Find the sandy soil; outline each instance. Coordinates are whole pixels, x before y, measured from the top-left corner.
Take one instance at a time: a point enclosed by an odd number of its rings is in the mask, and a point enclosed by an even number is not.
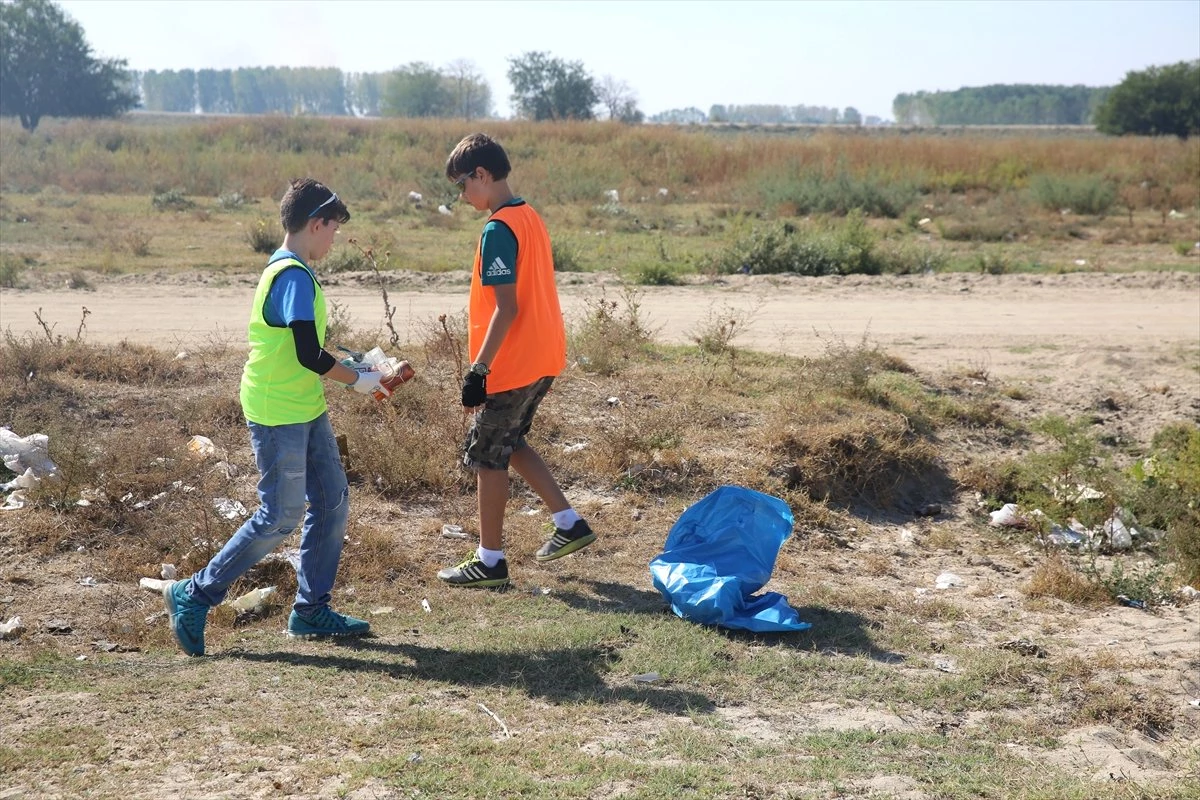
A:
[[[1119,434],[1143,441],[1164,423],[1200,415],[1200,275],[1179,273],[1078,273],[1061,275],[948,275],[804,278],[785,276],[736,276],[700,278],[688,286],[640,288],[640,314],[662,342],[684,343],[718,317],[738,319],[737,347],[799,355],[818,355],[838,340],[854,344],[865,337],[925,373],[971,373],[1027,384],[1028,392],[1067,416],[1100,407],[1126,416]],[[256,275],[158,274],[99,279],[91,290],[67,290],[64,280],[0,293],[0,326],[16,333],[41,331],[36,312],[56,334],[75,336],[83,307],[88,308],[85,337],[94,344],[130,341],[181,349],[218,339],[236,344],[242,342]],[[401,338],[416,342],[440,313],[455,314],[465,310],[468,275],[459,272],[439,274],[390,273],[387,290]],[[383,303],[374,273],[343,273],[326,278],[327,297],[345,309],[355,327],[383,329]],[[578,319],[599,296],[620,300],[622,288],[612,275],[570,273],[559,276],[565,315]]]
[[[854,276],[811,279],[780,276],[729,276],[678,287],[642,287],[641,310],[662,341],[684,342],[713,315],[734,313],[744,327],[734,344],[747,348],[801,355],[819,354],[829,336],[857,341],[864,335],[921,369],[971,365],[1010,377],[1052,363],[1056,372],[1064,368],[1090,373],[1099,366],[1087,354],[1117,355],[1108,361],[1139,362],[1176,348],[1200,346],[1200,275],[1179,273],[1077,274],[1059,275],[1002,275]],[[101,279],[90,292],[51,286],[0,292],[0,324],[15,331],[38,331],[35,311],[59,333],[74,335],[83,305],[88,308],[86,338],[93,342],[137,341],[167,347],[219,337],[242,338],[256,276],[154,275]],[[419,329],[438,313],[456,313],[466,308],[466,273],[389,276],[388,292],[401,333]],[[381,324],[383,304],[373,274],[336,275],[326,280],[327,296],[348,310],[356,327]],[[601,295],[618,300],[621,290],[611,275],[567,274],[559,278],[566,315],[581,314],[587,301]]]

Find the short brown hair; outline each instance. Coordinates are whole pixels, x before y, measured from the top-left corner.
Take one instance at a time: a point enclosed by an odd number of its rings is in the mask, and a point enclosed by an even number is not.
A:
[[[290,181],[289,189],[285,192],[280,205],[280,218],[283,228],[289,233],[295,233],[303,229],[310,219],[335,220],[343,224],[349,221],[350,215],[345,204],[333,191],[314,179],[310,178],[298,178]]]
[[[501,145],[489,136],[480,132],[465,136],[457,145],[448,157],[446,164],[446,175],[448,179],[455,180],[479,167],[486,169],[495,180],[505,180],[511,171],[509,159]]]

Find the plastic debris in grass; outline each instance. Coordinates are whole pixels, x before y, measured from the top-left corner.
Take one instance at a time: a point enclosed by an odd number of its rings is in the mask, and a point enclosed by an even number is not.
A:
[[[213,499],[213,507],[221,517],[230,520],[248,516],[249,512],[241,502],[234,499],[218,497]]]
[[[649,563],[653,584],[667,600],[675,614],[688,621],[759,632],[801,631],[810,627],[787,602],[786,596],[773,592],[752,596],[769,581],[781,545],[790,536],[794,520],[790,507],[781,499],[739,486],[722,486],[687,509],[670,529],[663,551]]]
[[[189,452],[200,458],[213,456],[216,452],[215,446],[210,438],[200,435],[193,435],[188,443],[188,448]]]
[[[993,527],[1020,527],[1025,525],[1026,521],[1021,515],[1019,507],[1014,503],[1007,503],[997,510],[989,513],[989,525]]]
[[[0,485],[0,492],[11,492],[0,510],[17,510],[23,508],[28,502],[25,491],[37,487],[44,478],[57,478],[59,469],[48,456],[48,435],[37,433],[22,437],[5,427],[0,427],[0,458],[6,468],[16,475],[13,479]]]
[[[463,530],[462,526],[454,524],[443,524],[441,532],[442,538],[465,539],[470,538],[468,534]]]
[[[956,588],[961,588],[965,586],[964,580],[959,576],[953,573],[945,572],[938,575],[935,581],[935,588],[941,590]]]
[[[5,622],[0,624],[0,640],[16,638],[23,632],[24,627],[20,616],[14,616]]]
[[[33,475],[40,478],[57,474],[58,468],[48,456],[48,438],[45,434],[37,433],[22,437],[5,427],[0,427],[0,458],[10,471],[19,475],[30,469]]]
[[[277,586],[269,586],[249,591],[229,604],[240,614],[259,614],[265,610],[269,600],[277,591]]]

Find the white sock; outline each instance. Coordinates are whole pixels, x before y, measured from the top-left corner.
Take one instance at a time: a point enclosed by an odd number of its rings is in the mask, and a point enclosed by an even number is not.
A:
[[[556,528],[568,530],[582,517],[572,508],[570,507],[562,511],[553,513],[552,516]]]
[[[482,562],[489,568],[495,567],[497,563],[505,558],[503,550],[492,550],[484,548],[481,545],[477,547],[477,555]]]

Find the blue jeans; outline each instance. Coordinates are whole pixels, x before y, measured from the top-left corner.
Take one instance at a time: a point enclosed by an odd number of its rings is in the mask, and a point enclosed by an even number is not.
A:
[[[304,520],[300,543],[300,563],[297,573],[298,588],[294,608],[306,616],[329,603],[342,548],[348,513],[348,484],[328,415],[324,413],[312,422],[272,426],[248,422],[252,445],[261,477],[257,487],[261,505],[202,570],[192,576],[189,589],[193,597],[211,606],[221,603],[231,585],[269,553]]]

